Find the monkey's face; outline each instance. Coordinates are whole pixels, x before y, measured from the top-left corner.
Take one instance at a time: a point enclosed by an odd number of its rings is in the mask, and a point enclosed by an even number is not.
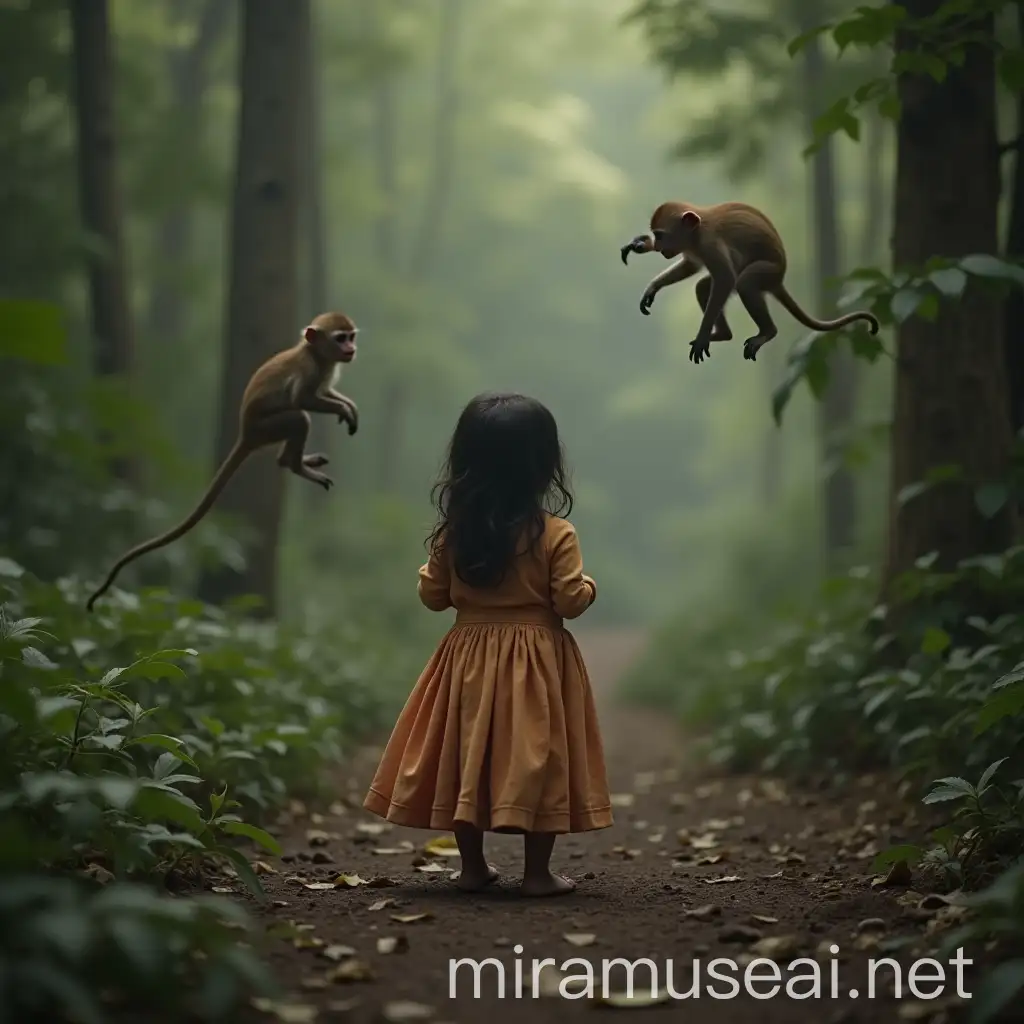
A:
[[[318,356],[326,362],[347,364],[355,359],[357,352],[356,338],[359,330],[353,326],[333,330],[311,325],[304,330],[304,338]]]
[[[665,259],[671,260],[696,247],[697,234],[700,224],[700,216],[691,210],[684,210],[681,214],[665,206],[655,212],[651,222],[651,233],[654,250],[661,253]]]

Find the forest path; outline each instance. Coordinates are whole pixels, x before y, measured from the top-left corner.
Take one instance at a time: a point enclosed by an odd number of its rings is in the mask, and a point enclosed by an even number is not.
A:
[[[274,905],[260,912],[274,928],[266,953],[290,992],[286,1006],[264,1008],[246,1019],[341,1022],[419,1021],[454,1024],[572,1023],[611,1010],[594,1001],[533,992],[534,963],[550,956],[558,964],[581,956],[595,965],[595,993],[602,993],[602,961],[651,959],[658,970],[658,985],[684,994],[696,982],[699,996],[645,1007],[644,1022],[689,1020],[733,1024],[811,1021],[820,1024],[908,1020],[944,1021],[944,998],[910,1007],[891,1002],[891,969],[879,968],[876,997],[868,998],[867,947],[879,939],[925,929],[925,914],[912,908],[919,896],[902,889],[872,888],[871,860],[876,850],[903,840],[909,816],[879,779],[863,778],[840,792],[799,793],[763,777],[715,777],[684,758],[687,746],[670,715],[623,707],[615,700],[615,682],[643,647],[644,635],[632,630],[589,632],[577,633],[598,697],[617,823],[608,830],[558,840],[552,865],[579,882],[574,895],[530,902],[516,896],[522,840],[505,836],[488,837],[488,858],[502,871],[503,881],[485,894],[466,896],[453,889],[448,873],[459,861],[421,855],[430,834],[388,826],[359,808],[380,751],[365,751],[346,779],[344,797],[321,816],[298,811],[280,830],[286,860],[263,879]],[[777,955],[783,966],[797,957],[818,958],[821,999],[787,997],[785,968],[778,996],[712,998],[709,988],[727,996],[753,955]],[[480,997],[474,999],[474,970],[458,967],[455,998],[450,998],[450,961],[468,957],[505,965],[505,999],[498,996],[498,970],[494,963],[482,966]],[[310,891],[301,884],[333,881],[341,873],[393,884]],[[650,967],[638,964],[635,973],[636,1009],[650,992]],[[621,964],[610,967],[609,991],[624,992],[627,973]],[[760,966],[755,992],[771,991],[772,965]],[[707,973],[711,959],[728,956],[737,966],[720,967],[718,980]],[[840,947],[836,989],[828,944]],[[416,859],[444,866],[430,873],[415,870]],[[813,958],[795,970],[813,980]],[[947,993],[955,992],[955,970],[947,966]],[[516,997],[516,963],[522,964],[520,996]],[[304,930],[281,936],[291,920]],[[796,995],[809,993],[812,981],[805,980]],[[542,991],[552,973],[540,973]]]

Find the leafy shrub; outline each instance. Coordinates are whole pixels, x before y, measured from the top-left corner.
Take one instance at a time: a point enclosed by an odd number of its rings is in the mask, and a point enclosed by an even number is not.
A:
[[[358,635],[343,634],[344,656],[333,638],[245,621],[239,609],[223,611],[194,602],[117,593],[95,614],[86,616],[77,584],[34,581],[10,558],[0,560],[0,848],[0,1017],[19,1019],[28,1012],[53,1013],[72,1003],[80,1020],[101,1020],[103,988],[128,998],[161,993],[207,1017],[228,1012],[241,991],[251,991],[262,970],[237,940],[246,920],[237,907],[202,898],[173,898],[151,885],[166,879],[189,887],[210,867],[235,875],[260,899],[263,890],[238,842],[245,839],[277,853],[277,842],[255,822],[292,794],[315,793],[326,766],[339,759],[347,742],[377,725],[383,704],[376,685],[389,667]]]

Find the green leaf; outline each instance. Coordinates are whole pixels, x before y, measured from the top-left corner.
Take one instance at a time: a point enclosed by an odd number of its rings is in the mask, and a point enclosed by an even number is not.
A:
[[[915,287],[906,287],[898,290],[892,298],[891,309],[894,319],[899,323],[903,323],[917,312],[924,298],[925,294]]]
[[[990,764],[981,777],[977,785],[977,790],[980,796],[987,788],[990,782],[995,773],[998,769],[1008,758],[1004,757]]]
[[[972,998],[970,1024],[986,1024],[1011,1003],[1024,987],[1024,959],[1013,959],[1000,964],[986,974]]]
[[[171,821],[183,826],[195,835],[201,834],[205,827],[198,805],[192,800],[180,793],[150,785],[144,785],[139,791],[133,805],[133,811],[145,820],[158,822]]]
[[[971,254],[959,260],[959,266],[968,273],[976,276],[1012,280],[1024,284],[1024,268],[989,254]]]
[[[898,493],[896,499],[898,505],[902,506],[930,489],[934,485],[928,481],[917,481],[903,487]]]
[[[1001,689],[980,708],[975,717],[974,735],[980,735],[1005,718],[1018,716],[1024,713],[1024,685],[1019,684]]]
[[[891,847],[879,853],[874,860],[872,870],[878,872],[882,871],[900,861],[905,861],[910,867],[923,856],[923,851],[920,847],[908,844]]]
[[[235,867],[239,877],[258,901],[262,903],[266,902],[267,896],[257,876],[245,856],[238,850],[228,846],[216,846],[213,852],[224,856],[231,860]]]
[[[15,579],[21,578],[24,574],[25,570],[15,562],[9,558],[5,557],[0,557],[0,577]]]
[[[929,805],[964,798],[966,794],[957,789],[949,787],[936,787],[923,798],[922,802]]]
[[[281,856],[281,848],[276,839],[263,829],[243,822],[230,821],[224,823],[220,826],[222,831],[229,834],[247,837],[260,845],[265,849],[277,856]]]
[[[980,513],[987,519],[993,518],[1006,504],[1010,497],[1010,490],[1006,484],[998,482],[991,482],[978,487],[974,492],[975,503]]]
[[[954,297],[960,296],[967,284],[967,274],[961,269],[957,267],[947,267],[934,271],[927,277],[943,295]]]
[[[850,335],[851,348],[855,356],[871,364],[875,363],[884,350],[884,346],[878,337],[867,332],[857,330]]]
[[[16,359],[42,366],[62,365],[67,361],[66,338],[61,308],[53,304],[24,300],[1,300],[0,305],[0,358]]]
[[[787,45],[788,56],[793,57],[808,45],[812,41],[829,30],[831,26],[827,22],[803,33],[790,41]]]
[[[936,655],[947,649],[951,643],[951,639],[948,633],[938,628],[930,627],[925,631],[921,645],[921,652],[928,655]]]
[[[157,746],[174,753],[177,758],[199,771],[198,764],[184,751],[182,740],[172,736],[161,734],[148,734],[131,739],[125,746],[140,745]]]
[[[31,646],[25,646],[21,651],[23,663],[27,666],[46,671],[52,671],[58,668],[58,665],[42,652]]]

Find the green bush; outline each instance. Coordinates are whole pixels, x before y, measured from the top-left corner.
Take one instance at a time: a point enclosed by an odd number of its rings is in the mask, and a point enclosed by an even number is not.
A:
[[[348,743],[378,725],[384,705],[379,684],[389,671],[387,660],[352,630],[331,636],[245,620],[241,607],[225,611],[160,595],[135,596],[117,591],[94,615],[84,614],[77,584],[36,582],[9,558],[0,559],[0,938],[0,1018],[15,1019],[72,1005],[83,1021],[100,1020],[105,989],[122,998],[162,996],[208,1017],[227,1012],[242,992],[265,991],[260,967],[237,938],[247,921],[236,906],[201,897],[171,897],[163,884],[193,889],[208,868],[238,877],[258,899],[264,894],[240,841],[278,852],[277,842],[256,822],[293,795],[316,794],[325,766],[337,762]]]

